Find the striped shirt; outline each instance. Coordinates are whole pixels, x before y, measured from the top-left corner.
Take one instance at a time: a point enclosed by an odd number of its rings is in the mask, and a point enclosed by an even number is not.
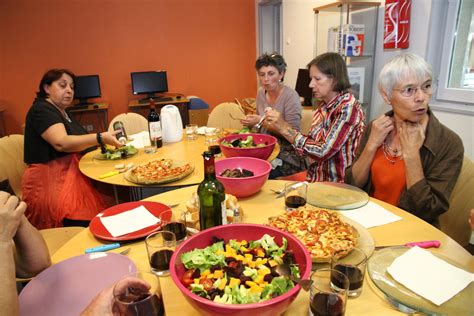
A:
[[[348,92],[344,92],[339,94],[327,104],[323,104],[314,112],[311,129],[308,135],[298,133],[293,144],[297,150],[306,155],[309,159],[311,165],[308,169],[307,181],[314,182],[324,181],[343,182],[344,178],[345,168],[352,164],[359,141],[365,126],[365,115],[359,102],[353,95]]]

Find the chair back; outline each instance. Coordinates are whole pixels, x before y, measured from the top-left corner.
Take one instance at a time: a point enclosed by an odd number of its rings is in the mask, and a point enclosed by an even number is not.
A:
[[[24,162],[24,135],[13,134],[11,135],[0,138],[0,182],[7,179],[15,194],[20,198],[22,197],[22,189],[21,187],[22,177],[27,165]]]
[[[117,121],[121,121],[124,125],[127,135],[136,134],[143,131],[148,131],[148,123],[147,119],[143,116],[136,113],[131,112],[129,113],[123,113],[118,115],[113,118],[108,127],[108,131],[113,131],[113,124]]]
[[[449,210],[440,216],[439,220],[441,230],[461,245],[466,246],[469,242],[471,234],[471,229],[468,221],[470,214],[470,210],[474,208],[474,163],[469,158],[465,156],[460,174],[453,190],[449,201],[450,205]]]
[[[225,103],[222,103],[213,108],[209,115],[207,123],[208,128],[209,127],[223,128],[240,129],[244,126],[240,123],[240,119],[244,118],[245,116],[238,104],[229,102]]]
[[[310,132],[313,117],[313,113],[312,109],[303,108],[302,110],[301,129],[301,133],[304,133],[302,134],[306,135]]]

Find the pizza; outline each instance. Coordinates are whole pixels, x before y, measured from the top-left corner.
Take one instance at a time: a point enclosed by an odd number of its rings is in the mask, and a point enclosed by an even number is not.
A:
[[[359,234],[353,226],[341,220],[340,216],[336,212],[305,206],[307,207],[301,207],[296,210],[271,218],[269,222],[270,226],[286,231],[296,236],[306,247],[309,251],[314,262],[329,262],[333,255],[337,258],[345,257],[357,244]]]
[[[157,184],[175,181],[185,177],[193,172],[194,168],[190,163],[182,161],[178,161],[170,159],[156,159],[158,160],[153,160],[145,164],[139,165],[129,170],[125,174],[125,178],[129,181],[138,184]]]

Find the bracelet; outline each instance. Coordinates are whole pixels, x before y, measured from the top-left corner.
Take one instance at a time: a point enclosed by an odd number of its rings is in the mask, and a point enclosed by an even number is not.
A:
[[[96,139],[98,144],[101,146],[105,145],[104,144],[101,133],[99,131],[96,135]]]

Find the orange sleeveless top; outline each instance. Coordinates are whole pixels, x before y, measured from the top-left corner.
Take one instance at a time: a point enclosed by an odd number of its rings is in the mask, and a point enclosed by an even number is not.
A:
[[[399,199],[402,192],[406,186],[405,162],[398,157],[387,156],[391,161],[388,160],[384,155],[383,146],[380,146],[376,153],[371,166],[371,178],[373,190],[372,197],[376,198],[396,206],[398,205]]]

